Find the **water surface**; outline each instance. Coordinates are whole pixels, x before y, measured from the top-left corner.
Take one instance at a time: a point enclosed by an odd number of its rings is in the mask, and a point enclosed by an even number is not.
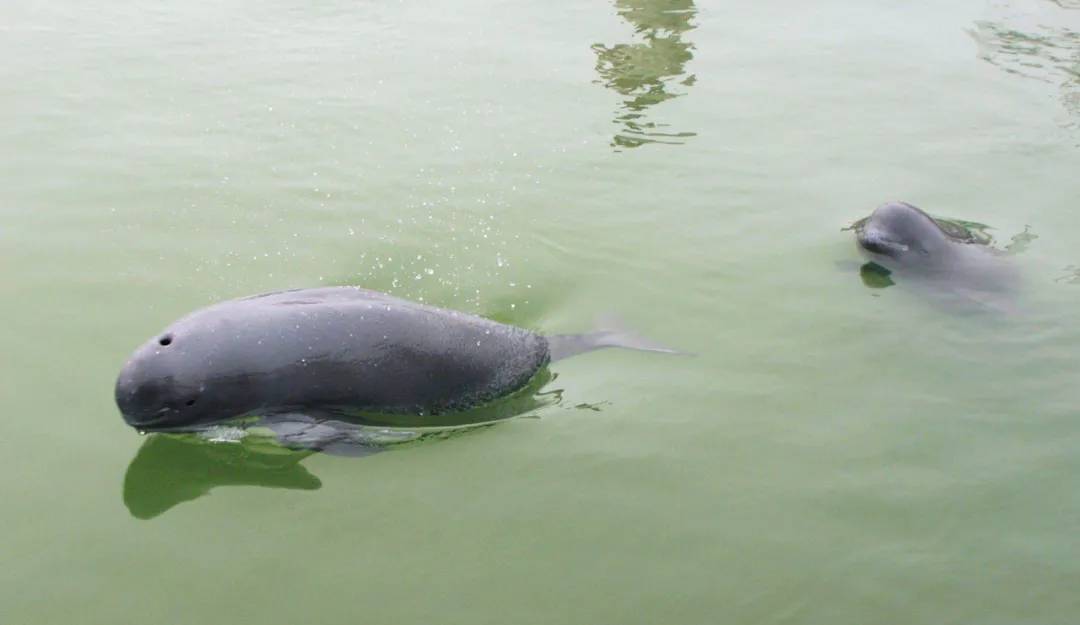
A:
[[[0,319],[4,534],[0,595],[4,623],[501,623],[1072,623],[1080,612],[1079,264],[1080,130],[1080,9],[1071,1],[736,3],[637,0],[553,5],[533,2],[304,3],[279,0],[255,8],[245,3],[7,3],[0,11],[0,260],[4,309]],[[121,422],[111,396],[114,377],[131,349],[180,315],[221,298],[320,284],[357,284],[554,333],[584,330],[597,315],[615,311],[648,337],[698,353],[695,359],[609,350],[556,363],[548,389],[561,399],[505,424],[361,458],[298,454],[268,447],[138,436]],[[1037,236],[1016,259],[1027,280],[1015,316],[950,314],[897,287],[864,285],[847,225],[894,198],[942,215],[989,224],[1000,245],[1024,230]]]

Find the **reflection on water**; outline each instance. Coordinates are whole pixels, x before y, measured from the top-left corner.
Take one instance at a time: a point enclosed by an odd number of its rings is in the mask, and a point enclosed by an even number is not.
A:
[[[886,288],[895,284],[890,276],[891,272],[887,269],[871,262],[863,264],[860,268],[860,276],[865,286],[872,288]]]
[[[978,21],[971,33],[978,45],[980,58],[1012,74],[1053,84],[1059,86],[1062,105],[1075,121],[1070,126],[1080,125],[1080,32],[1074,27],[1070,28],[1061,24],[1076,23],[1077,13],[1052,9],[1055,25],[1047,25],[1044,18],[1033,18],[1023,15],[1011,15],[995,20]],[[1080,9],[1080,3],[1075,0],[1054,0],[1054,4],[1064,9]]]
[[[603,84],[625,97],[613,122],[621,127],[614,136],[611,145],[617,149],[632,148],[648,143],[682,143],[678,139],[693,136],[697,133],[666,130],[667,124],[649,121],[646,114],[649,107],[685,94],[681,87],[693,85],[695,77],[684,73],[684,66],[692,57],[693,44],[682,40],[683,34],[693,29],[692,19],[696,11],[692,0],[615,0],[618,13],[634,27],[636,35],[641,41],[610,46],[598,43],[592,46],[597,55],[596,69]]]
[[[143,444],[128,467],[123,484],[123,500],[133,517],[150,520],[182,502],[195,500],[219,486],[256,486],[314,491],[322,486],[320,480],[298,463],[314,452],[293,450],[253,438],[233,443],[213,442],[194,435],[186,436],[154,434]]]

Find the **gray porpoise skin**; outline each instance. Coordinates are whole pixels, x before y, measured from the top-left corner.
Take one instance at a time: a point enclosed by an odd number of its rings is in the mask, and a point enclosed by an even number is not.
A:
[[[915,206],[900,201],[880,205],[870,216],[855,227],[857,245],[860,252],[872,262],[886,269],[901,282],[926,287],[937,295],[945,295],[954,300],[994,308],[1008,308],[1008,302],[1000,297],[1015,289],[1018,279],[1015,269],[1003,254],[990,246],[945,230],[936,220]]]
[[[551,359],[547,338],[529,331],[476,316],[407,301],[374,291],[350,287],[331,287],[277,292],[218,303],[184,317],[137,349],[119,374],[115,389],[116,401],[127,423],[142,430],[177,430],[240,416],[295,412],[348,415],[366,412],[388,414],[437,414],[468,409],[522,389]]]

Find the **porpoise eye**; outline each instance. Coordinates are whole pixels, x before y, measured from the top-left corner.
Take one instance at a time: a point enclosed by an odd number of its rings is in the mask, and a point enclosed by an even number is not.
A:
[[[171,334],[166,334],[159,338],[158,343],[163,346],[167,346],[171,344],[173,338]]]
[[[185,402],[185,405],[189,407],[194,405],[196,403],[196,399],[192,398],[194,399],[190,399]]]

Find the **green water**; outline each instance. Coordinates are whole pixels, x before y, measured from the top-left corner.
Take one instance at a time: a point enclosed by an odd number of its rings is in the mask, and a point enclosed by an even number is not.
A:
[[[742,2],[627,0],[611,2],[130,2],[9,2],[0,7],[0,347],[1,623],[132,623],[621,624],[625,623],[1068,624],[1080,621],[1080,217],[1080,8],[1074,0]],[[694,359],[609,350],[558,362],[546,389],[561,400],[495,427],[356,459],[138,435],[122,423],[111,396],[115,375],[132,348],[180,315],[221,298],[320,284],[357,284],[554,333],[583,330],[611,310],[652,339],[698,353]],[[847,225],[892,198],[908,200],[936,214],[988,224],[1001,246],[1026,227],[1036,236],[1015,259],[1026,280],[1012,315],[957,313],[930,304],[902,283],[864,282]]]

